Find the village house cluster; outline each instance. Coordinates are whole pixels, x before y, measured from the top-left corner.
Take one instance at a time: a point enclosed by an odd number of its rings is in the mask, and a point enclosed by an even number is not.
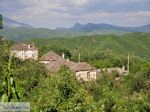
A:
[[[113,71],[117,71],[118,73],[124,75],[122,74],[127,74],[128,72],[124,67],[120,68],[119,67],[115,68],[107,68],[100,70],[93,67],[87,63],[85,62],[77,62],[69,61],[69,59],[65,59],[65,55],[63,52],[61,56],[57,54],[52,51],[49,52],[43,55],[42,57],[38,58],[38,50],[35,46],[34,43],[30,44],[18,43],[10,49],[10,54],[13,55],[18,58],[23,59],[21,60],[30,59],[39,60],[40,63],[44,64],[47,69],[51,72],[58,72],[59,69],[64,65],[68,67],[73,72],[74,72],[78,81],[88,81],[95,80],[100,73],[100,71],[105,71],[109,73],[112,73]]]
[[[49,52],[41,57],[40,59],[39,57],[39,62],[45,64],[47,69],[52,72],[57,72],[60,68],[60,67],[64,65],[70,68],[70,70],[76,74],[76,76],[77,80],[82,81],[84,81],[95,80],[98,74],[98,70],[95,68],[84,62],[76,62],[70,61],[65,59],[65,54],[62,53],[62,56],[60,56],[52,51]]]

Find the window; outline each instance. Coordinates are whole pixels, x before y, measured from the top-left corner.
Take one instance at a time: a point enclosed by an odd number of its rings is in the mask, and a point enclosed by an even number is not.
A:
[[[87,78],[90,78],[90,72],[87,72]]]

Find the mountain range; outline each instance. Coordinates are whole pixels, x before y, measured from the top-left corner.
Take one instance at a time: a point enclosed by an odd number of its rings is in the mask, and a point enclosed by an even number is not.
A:
[[[122,27],[108,24],[104,23],[96,24],[92,23],[88,23],[84,25],[80,24],[81,23],[76,23],[73,27],[69,28],[56,28],[62,30],[78,31],[90,32],[100,30],[117,30],[115,31],[119,30],[117,31],[128,32],[150,32],[150,24],[145,25],[140,27]]]
[[[19,27],[30,28],[34,28],[32,26],[19,22],[16,21],[6,17],[3,17],[3,23],[4,27],[16,28]]]
[[[52,29],[42,28],[35,28],[27,24],[21,23],[6,17],[3,17],[3,24],[4,28],[0,32],[2,35],[9,39],[21,40],[31,38],[44,38],[61,37],[73,37],[81,35],[86,35],[103,34],[121,34],[133,32],[150,32],[150,24],[145,25],[140,27],[124,27],[112,25],[104,23],[97,24],[93,23],[88,23],[84,25],[79,23],[76,23],[73,27],[67,28],[57,28],[53,30]]]

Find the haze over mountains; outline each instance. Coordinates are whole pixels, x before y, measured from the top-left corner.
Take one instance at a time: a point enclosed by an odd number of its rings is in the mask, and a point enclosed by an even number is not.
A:
[[[13,28],[21,27],[28,28],[32,28],[32,26],[22,23],[16,21],[6,17],[3,17],[4,22],[3,20],[4,26],[4,27],[8,27]]]
[[[130,32],[149,32],[150,30],[150,24],[139,27],[124,27],[112,25],[104,23],[95,24],[93,23],[88,23],[84,25],[79,23],[76,23],[73,27],[69,28],[56,28],[62,30],[78,31],[83,31],[88,32],[100,30],[117,30],[115,31],[119,30],[117,31]]]
[[[132,32],[150,32],[150,24],[145,25],[140,27],[124,27],[118,26],[102,23],[98,24],[92,23],[88,23],[84,25],[79,23],[76,23],[73,27],[69,28],[57,28],[53,30],[52,29],[42,28],[35,28],[29,25],[22,23],[16,21],[6,17],[4,17],[4,29],[1,31],[0,32],[6,37],[10,39],[20,40],[30,38],[44,38],[61,37],[72,37],[81,35],[85,35],[102,34],[122,34]]]

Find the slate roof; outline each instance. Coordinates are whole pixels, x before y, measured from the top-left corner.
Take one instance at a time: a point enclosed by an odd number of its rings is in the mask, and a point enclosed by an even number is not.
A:
[[[47,69],[52,72],[57,72],[60,68],[60,67],[64,65],[70,68],[73,72],[82,71],[90,70],[94,70],[95,68],[84,62],[77,62],[69,61],[68,63],[68,61],[57,54],[51,51],[42,56],[39,60],[42,61],[49,61],[48,65],[47,63],[46,65]]]
[[[69,61],[68,66],[71,70],[76,72],[79,71],[93,70],[95,69],[95,68],[88,64],[89,63],[83,62],[76,62],[78,63],[74,62],[70,62]]]
[[[10,49],[12,50],[37,50],[37,49],[33,44],[29,44],[19,43],[17,44]]]
[[[41,57],[38,59],[41,61],[53,61],[60,60],[64,60],[62,57],[55,53],[51,51],[45,54]]]

